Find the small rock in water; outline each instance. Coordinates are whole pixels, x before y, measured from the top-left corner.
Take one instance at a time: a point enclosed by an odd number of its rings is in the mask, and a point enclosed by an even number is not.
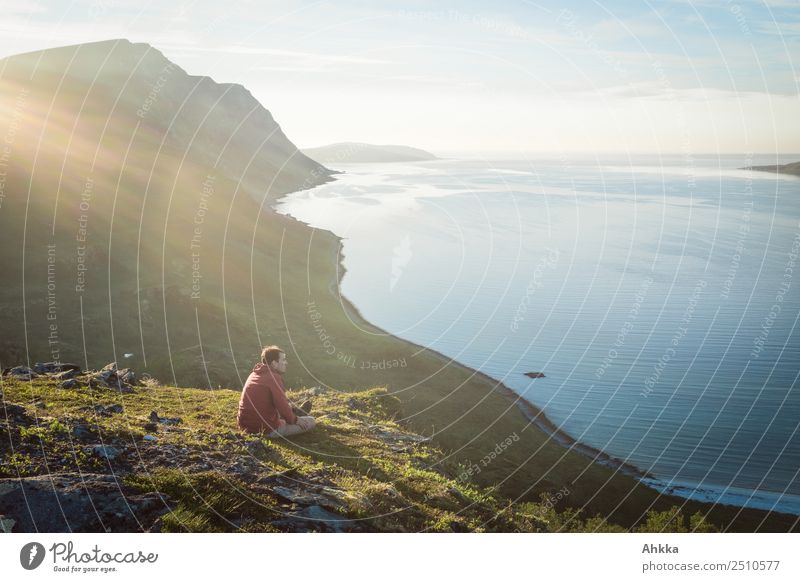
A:
[[[545,377],[545,374],[541,372],[528,372],[524,374],[524,375],[530,378],[541,378]]]

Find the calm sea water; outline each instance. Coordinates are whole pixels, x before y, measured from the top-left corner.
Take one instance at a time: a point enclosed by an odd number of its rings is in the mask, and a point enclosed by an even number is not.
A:
[[[277,209],[343,237],[346,273],[341,288],[367,319],[394,334],[429,347],[499,379],[547,413],[550,419],[573,437],[653,474],[650,485],[679,495],[800,514],[800,328],[800,179],[735,169],[750,163],[775,163],[774,159],[736,157],[497,161],[449,160],[411,164],[342,165],[338,181],[285,197]],[[529,379],[524,372],[543,371],[545,378]]]

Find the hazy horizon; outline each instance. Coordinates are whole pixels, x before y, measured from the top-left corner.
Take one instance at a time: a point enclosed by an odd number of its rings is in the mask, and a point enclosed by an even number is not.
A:
[[[792,55],[800,55],[800,14],[791,3],[743,1],[738,4],[674,1],[652,6],[616,1],[601,4],[502,2],[488,8],[477,3],[442,2],[433,9],[421,2],[390,3],[375,7],[355,2],[270,2],[269,6],[220,5],[202,0],[171,7],[122,2],[109,6],[82,0],[65,7],[54,1],[29,6],[5,2],[0,53],[4,56],[60,46],[118,38],[149,43],[191,74],[244,85],[270,111],[292,141],[303,149],[343,141],[408,145],[432,151],[560,153],[800,153],[800,79]]]

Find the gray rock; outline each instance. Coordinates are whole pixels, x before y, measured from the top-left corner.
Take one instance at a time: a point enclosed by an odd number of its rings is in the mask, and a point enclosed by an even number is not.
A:
[[[333,513],[317,505],[307,507],[293,516],[314,522],[319,526],[330,531],[339,532],[351,531],[357,528],[354,522],[338,514]]]
[[[71,371],[76,373],[80,372],[80,366],[71,363],[49,362],[44,363],[35,363],[33,370],[39,374],[58,374],[67,371]]]
[[[80,382],[77,380],[73,378],[63,381],[60,385],[61,388],[70,389],[75,389],[80,387]]]
[[[5,371],[7,372],[3,374],[22,380],[30,380],[38,376],[36,372],[30,368],[26,366],[17,366]]]
[[[112,475],[85,473],[53,473],[46,475],[26,478],[0,479],[0,507],[4,508],[4,513],[0,520],[14,528],[14,532],[29,533],[63,533],[86,532],[133,532],[148,531],[159,517],[170,510],[163,495],[154,493],[140,494],[125,487],[121,480]]]
[[[379,438],[385,441],[389,441],[411,443],[421,443],[430,442],[431,438],[411,433],[402,433],[388,430],[378,425],[370,425],[369,430]]]
[[[176,425],[182,422],[182,418],[174,418],[160,417],[156,411],[151,411],[149,416],[149,420],[154,423],[158,423],[168,425]]]
[[[81,372],[75,369],[68,369],[61,372],[54,374],[54,379],[64,381],[73,378]]]
[[[88,440],[92,438],[92,435],[88,428],[82,425],[75,425],[72,430],[72,435],[75,439],[82,440]]]
[[[143,440],[152,442],[158,440],[158,438],[152,435],[145,435],[144,437],[143,435]]]
[[[96,455],[109,460],[113,460],[123,452],[113,446],[107,445],[96,445],[89,448],[89,451]]]
[[[322,495],[317,494],[310,491],[306,491],[282,486],[273,487],[273,492],[284,499],[288,501],[302,505],[317,505],[326,504],[326,502],[330,500]]]
[[[6,404],[5,407],[5,411],[8,416],[16,421],[27,418],[27,413],[26,409],[22,406],[14,404]]]
[[[88,380],[89,385],[93,387],[107,388],[119,391],[121,393],[131,393],[134,391],[132,387],[122,381],[118,378],[116,370],[109,369],[110,363],[109,366],[98,372],[89,375]]]
[[[118,369],[117,367],[117,363],[115,362],[111,362],[105,366],[99,371],[102,373],[112,373],[116,374]]]
[[[133,371],[126,367],[125,369],[118,371],[117,374],[118,379],[126,384],[133,385],[137,383],[136,375]]]
[[[0,532],[5,533],[12,533],[13,529],[16,524],[16,520],[7,517],[3,515],[0,515]]]
[[[108,415],[121,413],[125,410],[121,404],[105,405],[96,405],[93,407],[96,413],[107,416]]]

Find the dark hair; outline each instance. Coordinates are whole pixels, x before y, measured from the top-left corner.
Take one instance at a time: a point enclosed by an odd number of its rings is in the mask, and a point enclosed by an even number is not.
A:
[[[273,345],[271,346],[267,346],[262,349],[261,356],[261,362],[266,365],[269,365],[270,362],[277,362],[281,353],[286,353],[277,346]]]

